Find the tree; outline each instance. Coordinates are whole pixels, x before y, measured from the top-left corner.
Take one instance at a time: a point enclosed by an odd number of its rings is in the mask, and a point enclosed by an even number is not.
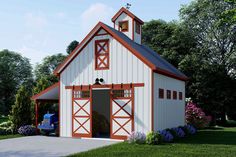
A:
[[[226,122],[225,114],[231,110],[236,101],[236,94],[235,90],[236,86],[236,51],[235,46],[236,38],[235,33],[233,30],[234,27],[232,23],[227,21],[223,24],[218,25],[222,17],[222,13],[226,10],[230,10],[235,7],[232,3],[227,3],[223,0],[196,0],[189,5],[182,7],[180,11],[181,19],[184,24],[194,37],[194,38],[197,43],[197,50],[192,54],[185,57],[180,64],[181,68],[189,73],[191,78],[191,82],[188,88],[190,94],[195,100],[201,104],[204,109],[213,114],[221,113],[222,124]]]
[[[168,23],[162,20],[152,20],[152,21],[145,23],[142,29],[143,30],[142,34],[143,44],[145,44],[154,50],[176,67],[178,67],[178,65],[185,56],[186,55],[190,53],[195,46],[196,44],[193,38],[188,30],[184,28],[182,24],[175,21],[169,22]]]
[[[35,87],[33,89],[33,93],[36,94],[37,94],[44,90],[53,84],[51,81],[46,78],[48,77],[41,77],[36,83]]]
[[[15,95],[20,86],[23,85],[27,84],[27,87],[32,87],[33,79],[32,72],[32,68],[31,66],[28,58],[23,57],[19,54],[18,53],[6,50],[2,50],[4,51],[0,51],[0,114],[4,114],[5,115],[9,114],[11,107],[14,103],[15,99]]]
[[[16,96],[16,100],[15,103],[12,108],[11,117],[12,122],[13,122],[15,132],[20,126],[24,125],[28,125],[31,124],[31,98],[32,94],[31,93],[27,88],[26,86],[22,85],[17,92]]]
[[[78,46],[79,42],[75,40],[71,42],[68,46],[66,50],[67,54],[69,54]]]
[[[234,6],[232,10],[232,8],[224,11],[223,13],[222,11],[221,21],[220,19],[220,24],[229,23],[234,24],[235,26],[236,20],[236,0],[226,0],[224,1],[232,5],[233,6]]]
[[[66,57],[66,56],[60,53],[58,54],[57,54],[50,56],[44,58],[41,64],[37,64],[34,71],[35,75],[36,82],[40,80],[42,78],[46,79],[45,78],[49,81],[50,81],[50,85],[57,82],[58,80],[58,78],[57,77],[53,75],[53,71],[55,70],[57,66],[63,62]]]

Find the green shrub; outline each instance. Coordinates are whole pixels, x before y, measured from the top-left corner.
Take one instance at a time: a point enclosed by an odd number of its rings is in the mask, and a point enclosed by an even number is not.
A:
[[[4,127],[0,127],[0,135],[4,135],[13,134],[13,128],[12,127],[8,128]]]
[[[147,134],[146,139],[146,143],[150,145],[155,145],[163,143],[162,142],[162,136],[157,132],[151,132]]]
[[[13,134],[13,123],[10,121],[6,121],[8,122],[4,122],[0,124],[0,135],[4,135]]]
[[[0,127],[4,127],[8,128],[13,126],[13,125],[12,121],[7,121],[5,122],[4,122],[0,124]]]

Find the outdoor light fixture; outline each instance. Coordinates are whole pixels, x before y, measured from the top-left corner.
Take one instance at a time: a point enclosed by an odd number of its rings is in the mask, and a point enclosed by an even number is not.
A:
[[[104,82],[103,78],[100,78],[100,81],[101,83]]]
[[[95,81],[95,85],[100,85],[99,80],[99,78],[96,78]]]
[[[100,84],[105,81],[104,80],[103,78],[98,79],[100,78],[96,78],[95,81],[95,85],[102,85]]]

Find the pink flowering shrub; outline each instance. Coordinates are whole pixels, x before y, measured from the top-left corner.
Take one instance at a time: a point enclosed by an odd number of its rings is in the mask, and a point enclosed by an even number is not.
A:
[[[211,118],[210,116],[206,116],[206,115],[201,108],[197,107],[197,105],[192,102],[188,102],[186,106],[186,112],[185,110],[186,115],[185,113],[186,123],[189,124],[190,124],[194,126],[199,129],[204,128],[208,126],[209,126],[210,120],[211,122]]]

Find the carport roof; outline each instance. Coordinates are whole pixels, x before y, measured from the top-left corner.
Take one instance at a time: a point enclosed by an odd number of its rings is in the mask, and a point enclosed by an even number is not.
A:
[[[32,97],[33,100],[58,100],[59,98],[59,82],[56,83],[49,87],[37,94]]]

